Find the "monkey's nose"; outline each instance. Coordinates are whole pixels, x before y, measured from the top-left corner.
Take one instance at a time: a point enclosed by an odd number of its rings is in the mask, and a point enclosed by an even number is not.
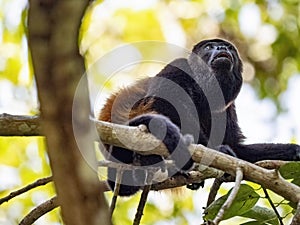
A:
[[[221,46],[217,46],[217,50],[227,50],[227,47],[223,45]]]

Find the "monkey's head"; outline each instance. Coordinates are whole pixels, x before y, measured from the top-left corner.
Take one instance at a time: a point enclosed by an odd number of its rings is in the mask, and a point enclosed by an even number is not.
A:
[[[240,90],[242,83],[242,62],[240,58],[237,50],[234,45],[227,41],[220,39],[213,39],[209,40],[204,40],[195,45],[190,56],[188,60],[194,74],[200,82],[205,82],[207,89],[209,90],[214,89],[209,85],[212,85],[212,75],[216,78],[220,86],[223,93],[226,105],[233,101],[237,96]]]
[[[241,73],[242,71],[242,63],[238,54],[238,52],[234,45],[227,41],[220,39],[212,39],[210,40],[206,40],[202,41],[196,45],[194,47],[192,51],[194,53],[201,57],[204,62],[210,67],[214,70],[223,70],[223,72],[227,72],[225,71],[231,72],[236,69],[236,72]]]

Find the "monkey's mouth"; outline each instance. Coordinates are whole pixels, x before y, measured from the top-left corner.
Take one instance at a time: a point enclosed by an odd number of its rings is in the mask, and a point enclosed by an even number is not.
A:
[[[215,56],[213,61],[214,61],[218,59],[225,58],[231,61],[232,62],[233,61],[232,57],[229,53],[225,52],[221,52],[219,53]]]
[[[229,52],[225,51],[220,51],[216,53],[212,60],[210,64],[211,65],[213,69],[222,70],[226,70],[231,71],[234,65],[234,61],[233,57]]]

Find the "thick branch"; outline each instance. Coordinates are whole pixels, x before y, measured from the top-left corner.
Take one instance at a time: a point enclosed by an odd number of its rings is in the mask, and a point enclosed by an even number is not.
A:
[[[41,135],[41,133],[40,120],[38,116],[26,116],[12,115],[4,113],[5,114],[0,114],[0,136],[37,136]]]
[[[242,169],[244,175],[244,179],[260,184],[264,187],[269,189],[278,194],[286,199],[296,203],[300,202],[300,187],[285,180],[284,180],[276,170],[267,170],[248,162],[224,154],[200,145],[196,145],[192,144],[189,148],[192,154],[192,157],[194,161],[226,172],[234,176],[238,166]],[[120,125],[112,124],[105,122],[99,121],[95,124],[102,141],[105,143],[127,148],[138,151],[142,154],[158,154],[166,156],[168,155],[168,151],[164,145],[152,135],[144,132],[140,128],[134,127],[129,127]]]
[[[299,202],[300,198],[300,187],[287,181],[281,177],[277,170],[268,170],[260,167],[253,164],[230,156],[202,146],[192,145],[190,149],[194,152],[193,156],[194,162],[201,162],[203,157],[209,156],[211,161],[210,164],[211,167],[222,170],[234,176],[234,172],[238,165],[242,168],[244,175],[244,179],[250,181],[260,184],[265,188],[269,189],[288,200],[289,200],[295,203]]]
[[[142,151],[139,153],[147,155],[147,151],[151,151],[151,154],[157,154],[165,156],[168,156],[168,152],[164,144],[153,136],[148,134],[149,133],[144,132],[144,126],[136,127],[132,127],[101,121],[94,121],[99,135],[101,139],[104,143],[108,143],[117,146],[137,151]]]

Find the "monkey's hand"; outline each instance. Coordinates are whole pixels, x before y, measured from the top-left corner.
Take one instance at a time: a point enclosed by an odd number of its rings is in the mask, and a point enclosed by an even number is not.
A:
[[[191,155],[188,149],[188,145],[192,142],[191,136],[183,136],[180,132],[179,128],[174,124],[165,116],[157,114],[143,114],[132,119],[129,123],[130,126],[137,126],[141,124],[145,125],[150,133],[163,142],[168,150],[170,155],[170,159],[174,160],[175,166],[178,171],[187,171],[191,170],[194,164],[193,159],[192,161]],[[152,157],[151,155],[147,157]]]

